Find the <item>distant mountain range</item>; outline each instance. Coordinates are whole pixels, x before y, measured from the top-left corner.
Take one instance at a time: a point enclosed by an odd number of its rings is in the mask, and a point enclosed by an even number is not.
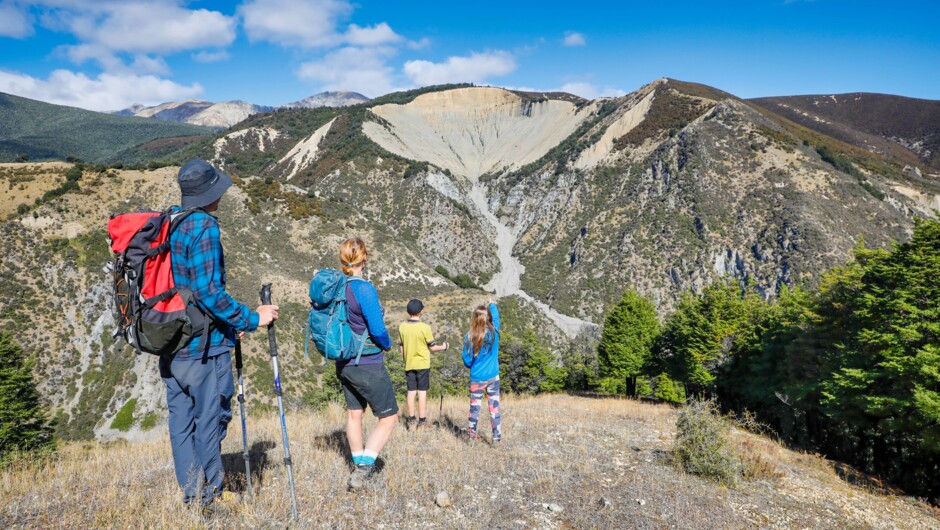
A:
[[[363,103],[371,99],[359,93],[350,91],[326,91],[282,106],[281,108],[307,108],[330,107],[341,107]]]
[[[274,107],[263,106],[241,101],[231,101],[216,103],[195,99],[189,99],[181,102],[169,102],[150,107],[136,105],[114,113],[118,115],[151,118],[163,121],[193,124],[219,129],[224,129],[243,120],[249,116],[261,112],[270,112]]]
[[[299,108],[340,107],[362,103],[370,99],[356,92],[342,91],[327,91],[278,107],[260,105],[238,100],[214,103],[209,101],[194,99],[176,102],[169,102],[149,107],[137,104],[112,114],[152,118],[164,121],[184,123],[209,127],[217,129],[226,129],[254,114],[273,111],[277,108]]]

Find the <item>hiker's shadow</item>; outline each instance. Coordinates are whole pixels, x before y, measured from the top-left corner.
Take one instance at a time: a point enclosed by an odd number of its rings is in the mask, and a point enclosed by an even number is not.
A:
[[[246,491],[245,466],[244,454],[240,451],[236,453],[227,453],[222,455],[223,467],[225,471],[225,489],[242,494]],[[263,486],[264,478],[264,472],[268,464],[268,458],[267,451],[277,446],[273,441],[264,440],[254,442],[249,452],[249,462],[251,474],[252,489],[256,491]]]
[[[349,466],[353,466],[353,461],[351,453],[349,449],[348,440],[344,430],[337,429],[327,435],[317,436],[314,440],[314,447],[323,450],[330,450],[335,452],[340,455]],[[383,458],[379,457],[375,462],[376,472],[381,472],[385,466],[385,462]]]
[[[351,466],[353,462],[346,435],[344,430],[337,429],[329,434],[315,437],[314,442],[314,446],[318,449],[332,450],[339,454]]]
[[[458,425],[449,415],[444,415],[442,419],[438,420],[436,423],[439,428],[451,434],[460,441],[469,442],[471,441],[470,437],[467,431],[466,427]],[[492,444],[489,440],[480,436],[477,440],[487,444]]]

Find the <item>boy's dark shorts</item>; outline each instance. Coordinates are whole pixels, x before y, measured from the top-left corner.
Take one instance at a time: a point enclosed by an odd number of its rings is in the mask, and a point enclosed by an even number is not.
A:
[[[430,369],[421,369],[417,370],[406,370],[407,390],[410,391],[427,391],[429,388],[429,377]]]
[[[396,415],[399,411],[390,377],[384,364],[356,365],[350,363],[344,367],[337,369],[337,376],[340,381],[344,391],[347,409],[352,410],[364,410],[367,404],[371,409],[374,415],[379,418]]]

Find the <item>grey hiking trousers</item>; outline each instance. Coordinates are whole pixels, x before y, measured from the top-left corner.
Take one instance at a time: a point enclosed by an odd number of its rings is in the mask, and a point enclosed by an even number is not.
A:
[[[177,481],[184,492],[184,502],[189,503],[198,499],[205,503],[211,503],[217,495],[221,495],[224,472],[221,454],[221,443],[227,433],[227,426],[232,417],[231,399],[235,391],[230,352],[204,359],[160,359],[160,372],[167,389],[167,401],[169,412],[169,431]]]

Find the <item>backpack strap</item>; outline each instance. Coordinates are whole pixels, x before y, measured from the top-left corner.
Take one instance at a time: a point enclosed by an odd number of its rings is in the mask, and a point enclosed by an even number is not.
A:
[[[142,308],[145,309],[151,309],[158,303],[166,300],[170,298],[180,292],[176,287],[174,287],[156,296],[150,298],[143,301]]]
[[[194,207],[177,211],[173,211],[172,208],[167,210],[166,213],[170,219],[170,225],[167,236],[169,238],[182,222],[184,220],[190,215],[197,212],[201,212],[212,217],[203,207]]]
[[[334,318],[338,318],[337,312],[339,308],[340,304],[348,304],[347,300],[345,296],[345,288],[341,290],[342,292],[342,299],[335,299],[330,308],[330,322],[332,322]],[[328,363],[327,356],[324,355],[323,365],[327,367]],[[346,346],[341,344],[341,349],[345,350]],[[344,309],[348,311],[348,306],[344,306]],[[348,325],[348,312],[347,314],[347,327]],[[308,325],[309,327],[309,320]]]
[[[142,353],[137,336],[136,323],[132,317],[130,326],[124,332],[125,341],[128,343],[132,342],[137,355],[142,355]],[[125,271],[125,280],[127,283],[128,297],[134,296],[137,291],[137,281],[138,281],[135,270],[130,268]],[[120,331],[122,323],[119,322],[118,328]],[[124,255],[122,251],[121,258],[122,260]],[[119,317],[123,319],[124,315],[123,314]]]
[[[355,361],[355,365],[358,366],[365,344],[368,339],[368,337],[361,341],[359,347]],[[368,329],[365,334],[368,335]]]

